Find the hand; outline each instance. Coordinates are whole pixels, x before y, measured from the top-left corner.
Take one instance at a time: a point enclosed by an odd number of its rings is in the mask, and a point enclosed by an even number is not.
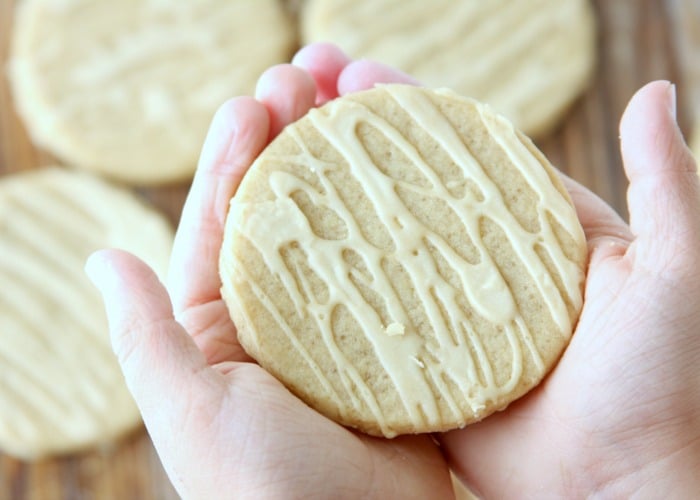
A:
[[[177,232],[166,291],[151,270],[134,256],[115,250],[100,251],[89,259],[86,270],[103,294],[108,315],[114,350],[163,464],[177,491],[185,498],[449,498],[452,493],[446,461],[429,436],[409,436],[388,441],[354,433],[334,423],[307,407],[246,355],[237,342],[235,329],[219,291],[218,256],[228,203],[247,168],[268,142],[288,123],[304,115],[311,106],[337,96],[336,83],[342,72],[382,68],[368,63],[353,64],[338,51],[328,47],[307,60],[301,53],[296,64],[273,67],[260,77],[255,98],[239,97],[224,104],[214,117]]]
[[[606,498],[628,498],[636,491],[646,498],[691,497],[700,492],[700,253],[700,192],[696,167],[675,120],[675,88],[667,82],[654,82],[641,89],[630,101],[620,123],[621,150],[626,174],[630,182],[627,195],[630,217],[629,227],[597,197],[572,181],[566,180],[589,244],[589,263],[583,309],[571,343],[557,366],[544,383],[507,410],[466,429],[445,434],[441,440],[452,465],[464,479],[488,497],[511,498],[565,491],[564,498],[575,498],[598,493]]]
[[[220,284],[216,267],[227,203],[246,169],[271,137],[314,105],[380,81],[413,81],[392,69],[365,61],[352,62],[331,45],[313,45],[302,50],[291,65],[274,67],[259,79],[256,100],[239,97],[225,104],[214,119],[176,238],[168,294],[146,266],[125,252],[102,251],[91,258],[86,268],[104,295],[115,351],[166,470],[181,495],[188,497],[250,497],[450,498],[448,463],[477,491],[488,497],[575,496],[596,492],[624,497],[638,488],[668,492],[680,487],[691,488],[700,464],[700,333],[696,327],[700,314],[700,281],[695,263],[700,251],[700,190],[694,166],[672,116],[671,87],[662,81],[648,85],[632,99],[621,123],[623,157],[629,180],[630,227],[603,202],[576,182],[566,180],[589,242],[590,259],[584,309],[572,342],[556,369],[540,386],[505,411],[467,428],[439,436],[440,449],[425,435],[382,440],[350,432],[307,408],[242,352],[219,292]]]

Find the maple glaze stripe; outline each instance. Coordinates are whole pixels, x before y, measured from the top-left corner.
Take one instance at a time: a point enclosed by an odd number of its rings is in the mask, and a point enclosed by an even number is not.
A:
[[[453,381],[476,415],[490,400],[514,389],[521,377],[525,355],[531,358],[540,375],[544,370],[543,362],[510,289],[482,241],[479,224],[485,216],[504,232],[515,254],[536,286],[547,309],[563,336],[570,332],[571,322],[564,300],[534,248],[542,240],[556,247],[552,260],[565,259],[547,219],[547,213],[556,218],[565,229],[569,224],[558,215],[573,213],[567,199],[552,185],[542,167],[519,140],[513,128],[481,106],[475,105],[485,126],[495,137],[507,136],[497,142],[512,161],[521,167],[523,178],[539,197],[537,212],[540,232],[533,234],[525,230],[509,210],[500,191],[477,158],[473,156],[450,123],[426,96],[405,86],[385,86],[382,91],[388,93],[417,124],[430,124],[430,129],[422,127],[484,195],[483,200],[468,196],[456,199],[412,144],[384,119],[359,103],[341,109],[330,105],[321,110],[313,110],[306,116],[317,132],[344,160],[344,166],[325,162],[313,156],[292,126],[287,129],[323,188],[323,193],[289,172],[273,171],[268,179],[274,200],[231,204],[237,232],[255,246],[271,273],[279,278],[300,316],[314,310],[314,316],[330,318],[334,307],[341,304],[352,314],[396,389],[409,418],[417,425],[437,423],[441,417],[433,385],[453,413],[459,406],[444,379]],[[368,123],[398,149],[429,183],[429,187],[409,187],[444,201],[461,219],[481,258],[475,263],[466,262],[440,235],[425,226],[405,206],[396,189],[400,182],[388,177],[376,166],[356,130],[360,123]],[[435,338],[424,338],[411,324],[410,316],[382,266],[387,252],[368,241],[352,208],[345,205],[329,175],[337,168],[346,168],[372,201],[374,213],[393,242],[393,256],[409,276]],[[487,352],[455,298],[455,293],[464,293],[468,304],[483,318],[501,328],[511,352],[510,374],[504,383],[498,384]],[[362,295],[351,278],[355,274],[342,255],[347,248],[363,256],[373,289],[380,290],[391,322],[407,326],[406,335],[386,336],[381,317]],[[305,214],[291,199],[293,193],[303,192],[316,205],[330,209],[344,224],[348,234],[343,239],[322,239],[315,234]],[[323,304],[315,300],[308,286],[301,284],[282,259],[278,250],[293,240],[307,253],[307,265],[326,284],[330,297]],[[317,323],[322,340],[341,373],[345,373],[357,386],[357,371],[334,341],[329,321]],[[458,291],[441,275],[426,243],[430,242],[463,284]],[[374,409],[375,398],[362,383],[358,395],[348,390],[355,408],[363,402]],[[576,298],[581,276],[580,270],[574,269],[571,279],[563,281],[568,293]],[[386,435],[392,435],[383,416],[373,411]],[[288,337],[292,333],[279,314],[276,319]],[[297,155],[290,155],[287,161],[298,162]]]

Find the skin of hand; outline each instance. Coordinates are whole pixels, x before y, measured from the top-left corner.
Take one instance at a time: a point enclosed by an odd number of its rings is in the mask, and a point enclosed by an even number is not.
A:
[[[620,124],[622,154],[628,179],[629,226],[598,197],[572,180],[564,178],[587,236],[590,255],[584,305],[573,339],[556,368],[541,385],[505,410],[469,427],[439,435],[405,436],[390,440],[369,437],[341,427],[307,407],[243,352],[219,290],[218,258],[227,206],[247,168],[283,127],[329,99],[382,82],[418,83],[393,69],[368,61],[352,61],[331,44],[314,44],[301,50],[290,65],[274,66],[260,77],[255,98],[237,97],[222,105],[213,120],[175,238],[167,289],[143,262],[122,250],[102,250],[90,256],[85,269],[104,297],[113,347],[167,474],[183,498],[452,498],[449,468],[485,498],[574,497],[597,494],[603,497],[677,495],[700,490],[700,299],[700,190],[695,165],[675,121],[675,88],[667,82],[649,83],[632,98]]]

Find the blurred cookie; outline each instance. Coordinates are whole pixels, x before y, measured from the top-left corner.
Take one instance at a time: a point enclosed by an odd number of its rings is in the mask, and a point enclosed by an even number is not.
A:
[[[253,93],[257,77],[268,66],[288,60],[294,45],[293,27],[277,0],[123,0],[26,0],[18,3],[9,74],[17,107],[34,141],[68,163],[130,183],[151,184],[187,179],[193,174],[204,137],[215,110],[231,96]]]
[[[125,385],[119,366],[111,349],[104,307],[96,289],[88,280],[83,269],[86,258],[92,251],[105,247],[124,248],[141,257],[163,276],[167,266],[172,242],[172,229],[160,215],[137,200],[131,193],[111,186],[86,174],[78,174],[54,168],[0,178],[0,341],[0,370],[3,380],[0,392],[0,450],[27,459],[78,450],[92,445],[111,441],[140,423],[139,413]]]
[[[446,90],[435,91],[403,85],[386,85],[331,101],[285,129],[255,161],[232,200],[220,260],[224,296],[245,350],[308,404],[334,420],[374,435],[443,431],[477,421],[502,408],[535,386],[556,362],[570,337],[581,307],[586,253],[586,242],[572,203],[551,165],[524,135],[486,106]]]
[[[517,127],[530,136],[542,136],[555,126],[566,109],[588,84],[595,63],[595,30],[593,9],[587,0],[540,0],[532,2],[499,0],[492,1],[470,0],[465,1],[381,0],[362,2],[351,0],[308,0],[302,13],[302,36],[305,41],[331,41],[337,43],[353,57],[371,58],[400,68],[429,86],[446,87],[490,104],[513,121]]]

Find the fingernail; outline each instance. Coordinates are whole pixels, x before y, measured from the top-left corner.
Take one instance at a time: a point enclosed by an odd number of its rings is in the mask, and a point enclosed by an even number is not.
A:
[[[100,288],[101,282],[100,276],[103,274],[104,264],[104,260],[102,256],[100,251],[96,251],[90,255],[87,259],[85,263],[84,270],[87,276],[93,284],[98,288]]]
[[[676,87],[674,83],[669,83],[667,90],[667,102],[669,109],[671,115],[674,121],[677,119],[676,102]]]

